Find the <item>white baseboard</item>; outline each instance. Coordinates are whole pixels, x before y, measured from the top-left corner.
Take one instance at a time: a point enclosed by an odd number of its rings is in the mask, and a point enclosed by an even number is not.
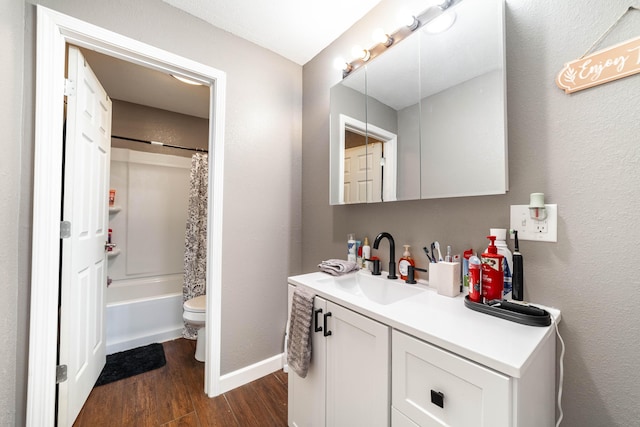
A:
[[[224,375],[220,376],[220,393],[224,393],[248,383],[283,368],[283,354],[279,354],[254,364]]]

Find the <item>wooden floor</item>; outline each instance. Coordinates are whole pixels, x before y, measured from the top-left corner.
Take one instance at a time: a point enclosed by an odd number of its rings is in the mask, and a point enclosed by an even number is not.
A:
[[[195,341],[178,339],[163,344],[167,363],[164,367],[142,374],[109,384],[94,388],[73,426],[133,426],[137,427],[148,426],[184,427],[193,426],[287,426],[287,374],[278,371],[215,398],[210,398],[204,394],[204,364],[194,359]]]

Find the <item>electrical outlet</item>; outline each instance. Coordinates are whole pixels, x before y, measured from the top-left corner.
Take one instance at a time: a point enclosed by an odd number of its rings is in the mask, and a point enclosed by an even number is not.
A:
[[[511,205],[510,220],[510,228],[518,231],[518,240],[526,240],[548,242],[557,242],[557,204],[545,204],[545,209],[547,213],[547,217],[543,220],[539,221],[530,217],[529,205]],[[511,234],[511,240],[515,236]]]

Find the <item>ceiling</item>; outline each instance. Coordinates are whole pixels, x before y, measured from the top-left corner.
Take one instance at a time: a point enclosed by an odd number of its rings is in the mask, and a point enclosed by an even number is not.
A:
[[[304,65],[343,33],[382,0],[273,0],[267,1],[247,0],[164,0],[163,1],[211,24],[281,55],[300,65]]]
[[[183,83],[165,73],[141,66],[92,51],[80,48],[90,66],[105,89],[110,98],[197,117],[204,118],[209,118],[209,95],[210,91],[208,86],[196,86]]]
[[[162,0],[169,4],[220,28],[272,51],[302,66],[331,43],[382,0],[363,0],[351,1],[329,0],[311,2],[307,0],[272,0],[268,2],[253,0]],[[204,118],[209,118],[209,88],[205,86],[193,86],[182,83],[166,74],[92,51],[81,49],[87,61],[111,98],[179,113]]]

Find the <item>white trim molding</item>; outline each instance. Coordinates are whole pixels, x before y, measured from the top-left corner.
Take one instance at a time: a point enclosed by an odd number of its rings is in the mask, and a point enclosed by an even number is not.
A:
[[[345,162],[344,155],[346,143],[346,131],[348,130],[363,136],[370,136],[384,142],[384,156],[385,164],[383,176],[383,201],[397,201],[397,135],[384,129],[370,123],[366,123],[344,114],[339,114],[339,151],[340,155],[339,162],[339,186],[338,190],[339,198],[339,204],[345,203],[344,198],[344,176]]]
[[[221,376],[220,378],[221,394],[229,391],[283,368],[284,352],[251,365]]]
[[[207,346],[205,372],[205,392],[212,397],[221,393],[220,378],[222,239],[223,188],[224,164],[223,153],[226,74],[213,68],[65,15],[37,4],[37,28],[34,179],[33,222],[28,388],[27,393],[27,426],[55,426],[55,411],[58,314],[58,285],[60,253],[60,214],[62,163],[63,158],[62,145],[65,50],[66,43],[88,48],[110,56],[167,73],[180,75],[210,85],[209,150],[210,162],[209,187],[207,297]]]

